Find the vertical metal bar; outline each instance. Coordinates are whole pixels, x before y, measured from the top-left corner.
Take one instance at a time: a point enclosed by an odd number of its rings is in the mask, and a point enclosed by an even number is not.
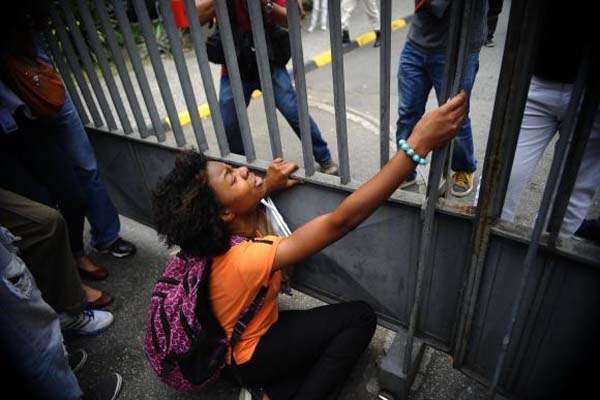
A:
[[[84,76],[82,70],[70,39],[65,27],[59,14],[53,7],[49,7],[51,20],[61,44],[70,68],[73,73],[92,118],[96,127],[101,127],[104,123],[96,106],[95,101]]]
[[[579,111],[580,113],[573,139],[567,155],[565,168],[561,177],[553,209],[548,224],[548,231],[550,234],[550,242],[554,243],[559,235],[570,198],[578,175],[594,121],[599,109],[600,95],[600,80],[597,75],[592,77],[593,81],[588,87]],[[597,54],[592,66],[588,63],[583,64],[589,66],[588,68],[593,71],[598,71],[599,68]]]
[[[176,28],[170,0],[160,0],[160,10],[163,17],[163,24],[166,30],[172,53],[186,104],[189,112],[194,133],[199,150],[204,151],[209,148],[198,110],[198,106],[192,86],[181,42],[177,28]]]
[[[68,66],[65,62],[63,53],[60,50],[55,37],[48,31],[43,32],[44,40],[53,59],[59,71],[67,89],[71,97],[81,119],[84,125],[90,124],[90,120],[72,79],[70,70]]]
[[[329,0],[329,18],[330,38],[332,53],[332,66],[335,112],[340,177],[342,184],[348,183],[350,179],[349,152],[348,146],[346,116],[345,88],[344,83],[344,68],[342,42],[341,13],[341,0]]]
[[[112,59],[116,67],[136,123],[138,131],[143,138],[148,136],[146,123],[144,118],[127,69],[123,55],[119,46],[115,32],[110,20],[106,7],[105,0],[94,0],[97,13],[111,51]]]
[[[506,357],[512,338],[519,311],[524,300],[525,291],[530,277],[540,244],[540,240],[554,199],[560,182],[560,177],[566,161],[568,148],[574,134],[576,122],[575,114],[579,106],[583,89],[588,77],[580,75],[573,90],[567,112],[567,118],[560,129],[561,133],[557,144],[538,213],[534,226],[532,236],[528,247],[523,266],[523,274],[521,278],[516,298],[511,309],[509,321],[502,342],[502,347],[495,368],[492,381],[488,393],[488,398],[493,399],[500,379]],[[595,113],[586,113],[588,118],[594,119]]]
[[[122,101],[121,96],[114,80],[107,56],[104,49],[101,45],[98,36],[95,23],[94,23],[88,4],[78,0],[77,4],[79,12],[88,40],[97,59],[103,76],[121,124],[124,133],[129,135],[133,131],[126,111]]]
[[[380,169],[389,161],[389,145],[390,107],[390,90],[391,68],[391,33],[392,5],[391,0],[381,0],[381,38],[382,44],[380,48]]]
[[[242,138],[245,155],[248,162],[253,162],[256,158],[247,112],[245,99],[239,70],[232,29],[229,13],[226,1],[218,1],[214,3],[221,40],[225,57],[228,76],[231,87],[240,130]]]
[[[427,189],[426,202],[422,216],[422,231],[421,229],[419,256],[417,266],[417,278],[413,303],[411,307],[408,333],[405,348],[403,368],[405,374],[408,374],[411,366],[414,337],[419,323],[422,305],[424,278],[425,272],[429,270],[433,261],[433,254],[430,250],[435,220],[435,210],[440,194],[439,183],[443,174],[449,145],[434,152],[433,154]],[[473,3],[480,0],[464,0],[453,2],[451,13],[449,37],[442,97],[442,103],[446,102],[452,94],[458,93],[462,85],[464,72],[464,58],[468,56],[467,46],[470,33],[469,25],[471,24]],[[453,65],[457,65],[456,69],[452,71]]]
[[[145,0],[133,0],[133,5],[141,27],[143,36],[148,50],[148,54],[150,58],[161,94],[170,122],[171,127],[173,131],[177,145],[181,147],[187,143],[179,120],[178,115],[166,73],[163,65],[151,22],[146,5]]]
[[[134,39],[129,21],[122,0],[112,0],[113,9],[123,36],[127,51],[143,97],[155,134],[159,142],[165,141],[165,130],[161,121],[153,95],[149,85],[146,73],[143,65]]]
[[[221,156],[227,156],[230,152],[229,145],[227,139],[218,100],[215,89],[209,64],[207,52],[203,33],[197,15],[194,0],[184,0],[184,4],[188,18],[192,39],[194,46],[198,64],[210,110],[211,117],[217,140]]]
[[[68,1],[66,0],[59,0],[59,3],[65,17],[68,28],[74,40],[75,46],[83,63],[87,75],[92,87],[109,130],[117,130],[117,125],[99,79],[96,72],[89,52]]]
[[[300,128],[304,167],[306,176],[312,176],[315,172],[315,168],[310,127],[306,82],[303,52],[301,38],[301,27],[299,11],[296,3],[292,1],[287,3],[288,26],[292,57],[295,85],[297,93]]]
[[[540,19],[543,0],[526,0],[512,3],[502,64],[495,101],[481,182],[481,190],[476,212],[470,247],[471,259],[467,274],[459,319],[455,335],[454,356],[454,367],[460,367],[464,362],[471,332],[478,296],[480,283],[489,241],[491,225],[498,215],[498,204],[502,204],[512,165],[512,156],[516,145],[526,101],[528,88],[533,69],[534,59],[531,55],[535,53],[539,36]]]
[[[247,1],[247,7],[251,22],[254,46],[256,50],[256,56],[263,100],[266,113],[267,124],[270,140],[272,156],[274,158],[282,156],[282,150],[280,134],[277,119],[271,74],[271,70],[266,42],[264,21],[260,2],[256,1]]]

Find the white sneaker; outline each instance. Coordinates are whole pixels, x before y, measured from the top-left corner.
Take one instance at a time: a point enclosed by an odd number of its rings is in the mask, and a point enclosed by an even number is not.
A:
[[[240,391],[239,395],[238,400],[253,400],[252,395],[247,389],[243,388]]]
[[[60,313],[59,317],[61,329],[65,335],[73,334],[74,335],[91,336],[99,334],[106,330],[112,323],[114,319],[112,313],[106,311],[94,310],[86,310],[76,316],[72,316],[65,313]]]

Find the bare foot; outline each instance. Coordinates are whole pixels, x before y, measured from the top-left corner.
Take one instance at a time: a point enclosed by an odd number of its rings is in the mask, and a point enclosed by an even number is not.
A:
[[[99,299],[102,295],[102,291],[94,288],[82,283],[82,287],[84,290],[86,297],[87,302],[93,302]]]
[[[104,268],[98,265],[90,258],[86,256],[76,258],[77,265],[80,271],[80,274],[85,278],[93,280],[101,280],[105,279],[108,275],[108,271]]]

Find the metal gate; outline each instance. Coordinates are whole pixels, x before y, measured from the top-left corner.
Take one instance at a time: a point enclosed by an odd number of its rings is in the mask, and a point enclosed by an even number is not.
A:
[[[498,391],[515,398],[544,398],[560,389],[567,377],[599,335],[600,309],[600,249],[589,244],[557,238],[600,98],[596,59],[586,58],[572,95],[572,117],[564,125],[533,230],[499,221],[531,75],[533,54],[541,21],[542,0],[512,1],[508,31],[484,165],[478,204],[473,209],[458,205],[446,198],[450,145],[433,153],[426,196],[397,191],[387,204],[346,237],[307,261],[294,278],[298,288],[327,301],[364,299],[375,307],[383,325],[407,332],[406,349],[412,349],[416,337],[453,356],[455,366],[489,386],[491,397]],[[188,18],[193,49],[202,78],[217,146],[209,145],[169,0],[158,1],[162,22],[180,82],[176,85],[168,80],[145,0],[131,1],[170,124],[161,119],[123,1],[115,0],[76,1],[75,10],[69,0],[60,0],[52,10],[52,27],[45,35],[46,43],[92,139],[105,180],[120,213],[151,226],[150,190],[170,168],[178,149],[190,146],[178,117],[173,95],[174,86],[180,87],[191,120],[194,146],[211,158],[264,171],[269,161],[257,159],[243,95],[226,2],[215,2],[246,157],[230,153],[206,52],[206,35],[196,18]],[[333,208],[359,184],[350,178],[339,0],[330,0],[329,19],[338,157],[341,175],[337,179],[314,171],[299,12],[293,0],[287,6],[293,72],[299,103],[303,165],[298,174],[307,183],[275,198],[292,228]],[[486,0],[455,0],[453,6],[442,101],[459,92],[466,65],[473,9]],[[248,0],[272,157],[283,156],[273,93],[260,2]],[[388,162],[389,148],[392,0],[382,0],[382,44],[380,54],[380,166]],[[195,15],[194,0],[184,0],[187,15]],[[407,372],[412,366],[410,356],[398,361]],[[119,34],[128,54],[120,52]],[[398,242],[408,253],[397,254]],[[121,83],[112,75],[113,65]],[[140,90],[134,89],[134,77]]]

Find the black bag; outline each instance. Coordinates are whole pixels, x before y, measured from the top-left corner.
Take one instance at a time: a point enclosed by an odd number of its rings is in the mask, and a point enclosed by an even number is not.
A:
[[[254,46],[252,31],[241,31],[236,28],[236,23],[231,24],[240,75],[243,81],[255,82],[259,80],[258,66],[256,62],[256,52]],[[289,34],[287,30],[275,24],[273,27],[266,27],[265,36],[269,60],[272,66],[284,67],[291,57],[291,50],[289,40]],[[208,38],[206,43],[208,58],[210,62],[223,65],[226,64],[223,46],[218,26],[213,33]],[[232,0],[227,1],[229,14],[231,20],[234,11],[233,7]]]

